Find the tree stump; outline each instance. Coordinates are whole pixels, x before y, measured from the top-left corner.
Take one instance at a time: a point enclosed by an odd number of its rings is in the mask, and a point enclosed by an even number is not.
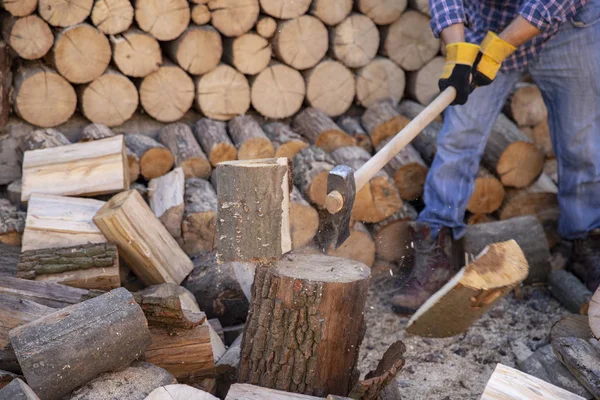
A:
[[[77,0],[66,2],[62,0],[39,0],[38,11],[40,16],[51,25],[57,27],[69,27],[80,23],[87,19],[90,15],[94,1],[92,0]]]
[[[193,128],[193,132],[204,152],[208,157],[213,167],[216,167],[218,163],[225,161],[229,161],[237,159],[237,151],[227,134],[226,125],[224,122],[212,120],[207,118],[202,118],[194,123]]]
[[[310,9],[310,13],[321,20],[325,24],[329,26],[333,26],[337,25],[345,19],[352,10],[352,0],[346,0],[331,2],[327,0],[315,0]]]
[[[252,304],[242,341],[239,377],[239,382],[255,384],[265,387],[312,395],[323,396],[328,393],[346,395],[355,382],[358,352],[365,330],[363,316],[370,272],[366,266],[360,263],[323,255],[287,256],[274,264],[257,267],[252,290]],[[309,327],[299,342],[294,339],[297,346],[289,347],[288,341],[296,330],[297,326]],[[294,375],[303,377],[293,380]],[[281,369],[281,364],[289,366]]]
[[[339,24],[331,29],[330,40],[330,46],[333,56],[349,68],[356,68],[365,67],[376,56],[379,45],[380,38],[378,29],[371,19],[361,14],[353,13]]]
[[[473,192],[467,206],[468,211],[475,214],[489,214],[498,210],[504,201],[505,193],[504,187],[500,181],[488,171],[484,168],[480,167],[477,178],[475,180],[475,184]]]
[[[102,33],[109,35],[115,35],[126,31],[132,25],[134,14],[134,8],[129,0],[101,0],[95,2],[91,15],[91,21]]]
[[[420,69],[407,74],[406,90],[410,97],[423,105],[428,105],[439,93],[439,88],[437,83],[442,72],[445,61],[444,57],[439,56],[432,59],[428,62]]]
[[[339,116],[348,110],[352,104],[355,96],[355,82],[353,73],[342,64],[336,61],[329,60],[325,60],[313,68],[304,72],[307,90],[306,97],[307,103],[311,106],[324,111],[328,116]]]
[[[200,111],[209,118],[227,121],[239,115],[243,115],[248,109],[250,105],[250,88],[246,77],[241,73],[235,69],[227,65],[221,64],[210,72],[204,75],[197,80],[196,94],[196,104]]]
[[[271,60],[272,52],[271,47],[268,40],[254,33],[248,33],[235,38],[225,40],[224,47],[224,56],[228,63],[234,66],[241,73],[249,75],[255,75],[267,68]]]
[[[185,180],[183,168],[177,168],[167,174],[157,178],[151,179],[148,185],[149,196],[149,206],[162,223],[170,234],[175,238],[181,238],[181,234],[184,209],[184,200]]]
[[[349,116],[351,115],[346,115],[339,118],[336,122],[342,129],[356,140],[356,144],[364,149],[371,154],[373,151],[373,145],[370,137],[362,126],[359,117]]]
[[[243,160],[262,159],[274,157],[275,151],[273,145],[260,126],[254,117],[247,115],[240,115],[229,121],[228,125],[230,136],[237,149],[238,159]]]
[[[212,24],[221,34],[227,37],[236,37],[248,32],[255,24],[259,14],[260,8],[258,0],[249,0],[241,2],[238,0],[209,0],[208,7],[211,12]]]
[[[190,109],[194,100],[194,83],[187,73],[175,65],[163,64],[158,70],[144,77],[139,87],[140,102],[145,111],[156,120],[163,122],[173,122],[183,117],[186,112]]]
[[[286,124],[279,122],[270,122],[263,125],[261,127],[275,148],[275,158],[285,157],[291,160],[299,151],[309,146],[309,143],[301,136],[294,131]]]
[[[124,74],[131,77],[143,78],[158,70],[163,61],[162,54],[158,41],[148,34],[138,29],[133,28],[128,30],[120,35],[112,36],[110,38],[112,49],[112,55],[113,61],[119,70]]]
[[[325,56],[328,48],[328,31],[320,20],[312,16],[304,15],[288,21],[281,22],[272,40],[273,52],[278,59],[293,68],[301,70],[313,67]],[[311,3],[307,1],[307,7]],[[300,3],[296,1],[293,3]]]
[[[311,0],[302,0],[298,1],[292,0],[260,0],[260,5],[263,12],[278,19],[291,19],[300,17],[307,12],[311,4]]]
[[[180,66],[184,70],[193,75],[203,75],[213,70],[219,64],[223,51],[221,36],[215,29],[210,26],[191,26],[174,40],[165,44],[165,49],[170,58]]]
[[[211,165],[194,136],[190,127],[182,122],[166,125],[159,134],[158,140],[169,149],[173,153],[175,160],[175,166],[182,168],[186,178],[195,177],[209,179],[211,171]]]
[[[148,136],[136,133],[129,133],[124,136],[126,145],[132,152],[136,154],[139,159],[140,169],[142,176],[147,179],[157,178],[167,173],[172,167],[174,163],[174,157],[171,151],[164,146]]]
[[[316,235],[319,225],[319,216],[317,212],[304,198],[298,189],[294,186],[290,199],[290,233],[292,241],[292,249],[298,249],[304,247],[310,243]]]
[[[320,148],[315,146],[310,146],[297,153],[293,160],[294,170],[294,183],[310,203],[314,204],[320,209],[325,208],[325,201],[327,194],[327,179],[329,172],[335,165],[335,160],[330,155]]]
[[[328,152],[330,152],[340,147],[351,146],[355,145],[355,140],[347,134],[323,111],[319,109],[310,107],[312,108],[305,108],[303,111],[296,115],[293,121],[293,128],[310,142]]]
[[[163,41],[173,40],[180,36],[189,25],[190,17],[190,9],[187,0],[135,0],[135,18],[138,26],[144,31],[150,34],[158,40]]]
[[[217,242],[217,231],[216,227],[217,207],[217,195],[210,182],[199,178],[188,178],[185,183],[185,198],[184,219],[181,227],[182,233],[182,249],[189,255],[196,255],[205,252],[214,250]]]
[[[23,18],[18,18],[6,16],[0,19],[3,25],[2,30],[3,38],[18,55],[20,57],[24,59],[31,60],[39,59],[46,55],[54,43],[54,36],[47,23],[36,15],[31,15]]]
[[[356,92],[358,103],[366,107],[369,107],[378,101],[386,99],[391,99],[396,105],[404,94],[405,84],[405,75],[403,70],[387,58],[377,57],[357,71],[356,84]]]
[[[388,25],[398,20],[405,9],[407,5],[407,1],[403,0],[358,0],[358,9],[375,23],[379,25]]]
[[[299,111],[303,103],[306,91],[305,83],[301,74],[296,70],[285,65],[276,63],[273,63],[251,80],[251,98],[252,106],[263,116],[274,119],[279,119],[289,117],[293,115]]]
[[[267,16],[263,16],[257,21],[255,28],[257,33],[262,37],[266,39],[272,38],[275,33],[277,29],[277,22],[272,18]]]

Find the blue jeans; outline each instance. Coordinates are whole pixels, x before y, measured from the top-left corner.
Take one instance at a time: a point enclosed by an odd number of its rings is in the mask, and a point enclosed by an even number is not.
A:
[[[562,238],[573,239],[585,237],[590,230],[600,227],[600,0],[594,0],[579,10],[578,14],[563,25],[557,34],[548,41],[538,56],[529,66],[529,72],[541,91],[548,109],[550,133],[558,164],[560,218],[557,231]],[[432,224],[432,231],[443,226],[452,228],[456,239],[464,234],[464,218],[466,207],[472,193],[477,172],[487,139],[509,93],[522,76],[521,72],[499,74],[492,84],[474,91],[465,105],[450,107],[445,112],[443,127],[437,140],[437,153],[428,174],[424,190],[425,207],[418,220]]]

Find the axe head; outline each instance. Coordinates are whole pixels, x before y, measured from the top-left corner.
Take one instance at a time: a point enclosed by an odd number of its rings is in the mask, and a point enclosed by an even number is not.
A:
[[[340,247],[350,235],[350,223],[351,213],[356,193],[354,174],[352,168],[344,165],[340,165],[333,168],[328,174],[327,189],[328,194],[334,191],[339,192],[343,199],[343,206],[340,211],[334,214],[327,212],[327,216],[321,227],[317,240],[323,251],[327,251],[333,242],[336,248]]]

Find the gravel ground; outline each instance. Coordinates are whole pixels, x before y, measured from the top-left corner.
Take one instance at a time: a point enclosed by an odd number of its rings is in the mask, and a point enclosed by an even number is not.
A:
[[[396,380],[403,399],[416,400],[479,399],[497,363],[514,367],[538,348],[548,343],[550,328],[555,322],[568,313],[551,295],[545,287],[525,287],[520,290],[520,299],[516,298],[514,292],[501,300],[465,333],[451,338],[437,339],[423,338],[408,334],[403,331],[410,317],[394,314],[385,299],[371,290],[368,298],[366,315],[367,329],[359,357],[359,369],[363,374],[375,368],[382,355],[391,343],[401,339],[408,349],[405,355],[406,363]]]

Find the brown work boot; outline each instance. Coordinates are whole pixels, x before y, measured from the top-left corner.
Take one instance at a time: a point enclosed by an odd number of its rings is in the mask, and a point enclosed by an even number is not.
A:
[[[586,284],[589,290],[595,292],[600,284],[600,230],[591,231],[587,237],[583,239],[578,239],[573,241],[573,249],[570,261],[570,268],[575,275]]]
[[[397,294],[391,299],[392,307],[395,312],[403,314],[412,314],[434,293],[442,287],[458,270],[463,265],[460,260],[464,258],[460,244],[453,241],[450,229],[445,227],[440,230],[437,239],[432,239],[430,225],[420,222],[412,222],[409,227],[409,234],[412,238],[413,253],[411,258],[413,269],[407,281],[398,289]]]

